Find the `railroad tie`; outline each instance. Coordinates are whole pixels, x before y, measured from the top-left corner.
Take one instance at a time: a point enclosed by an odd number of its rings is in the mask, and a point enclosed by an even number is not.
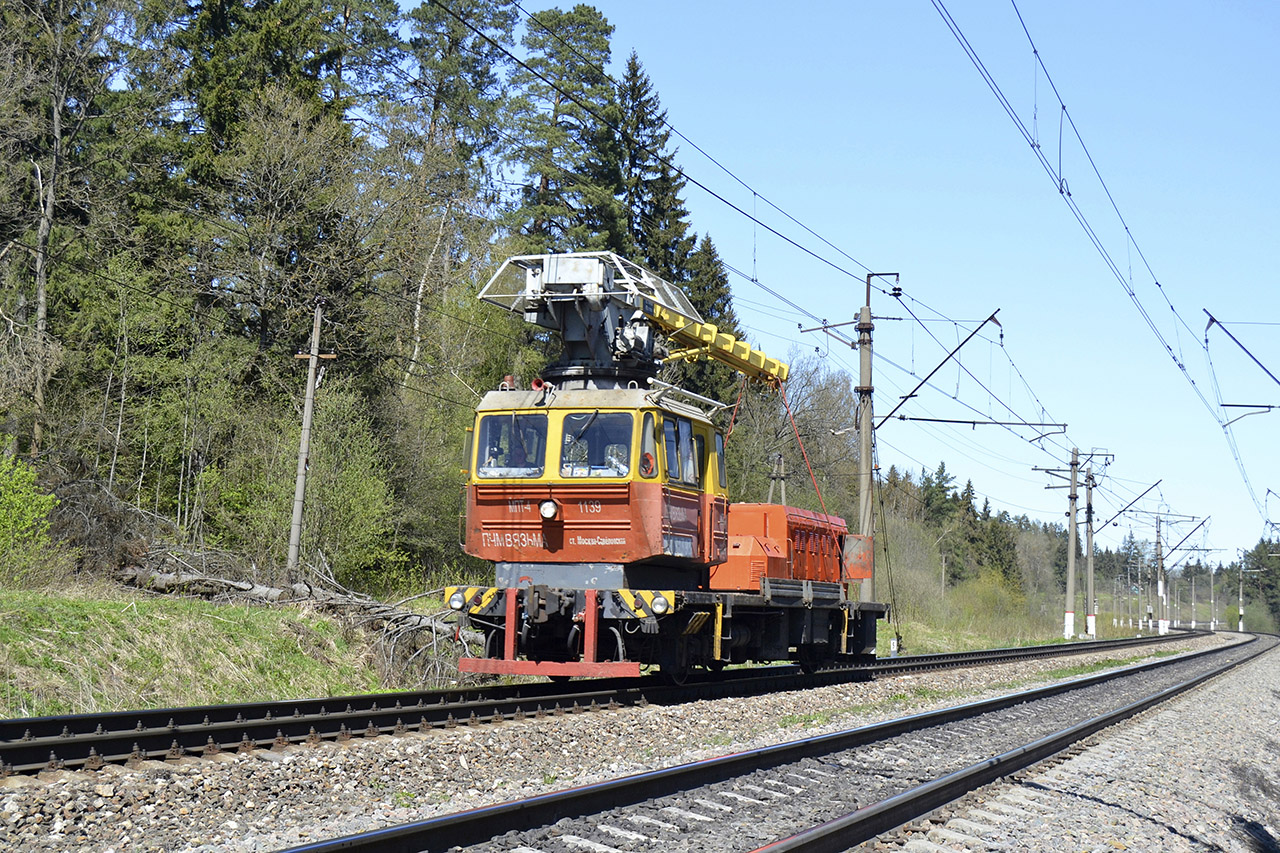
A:
[[[619,827],[604,823],[597,825],[597,829],[607,834],[625,841],[636,843],[639,842],[648,842],[654,839],[639,833]]]
[[[688,810],[672,806],[668,806],[661,809],[663,813],[695,822],[704,822],[708,823],[715,822],[715,818],[710,817]]]
[[[646,816],[642,815],[629,815],[625,818],[633,824],[651,826],[677,833],[683,832],[682,828],[677,825]]]
[[[771,790],[752,784],[742,784],[740,788],[757,794],[764,795],[778,799],[787,799],[790,795]]]
[[[922,839],[911,839],[902,848],[909,853],[954,853],[955,848],[951,847],[945,847],[928,840]]]
[[[623,853],[616,848],[570,834],[560,836],[559,841],[569,847],[575,849],[588,851],[588,853]]]

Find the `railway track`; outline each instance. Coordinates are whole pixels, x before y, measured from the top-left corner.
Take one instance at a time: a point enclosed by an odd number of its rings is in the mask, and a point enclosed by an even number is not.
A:
[[[535,683],[473,689],[390,693],[269,703],[253,703],[83,715],[0,720],[0,775],[32,773],[48,769],[97,769],[109,763],[202,756],[303,743],[312,743],[495,722],[532,716],[587,712],[632,705],[669,704],[705,699],[755,695],[905,672],[969,666],[1118,649],[1186,638],[1187,632],[1164,636],[881,659],[871,666],[827,669],[807,676],[793,665],[730,671],[676,685],[662,683],[657,678],[588,680],[565,684]]]
[[[699,850],[842,851],[926,813],[978,787],[1052,755],[1095,732],[1179,694],[1277,645],[1275,638],[1262,638],[1226,648],[1129,668],[995,699],[694,763],[293,849],[297,853],[327,853],[331,851],[424,851],[453,849],[550,853],[577,851]]]

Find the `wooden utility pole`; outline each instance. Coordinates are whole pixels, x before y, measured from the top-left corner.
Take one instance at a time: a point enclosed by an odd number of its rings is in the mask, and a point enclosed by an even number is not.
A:
[[[775,483],[780,483],[781,501],[783,505],[787,505],[786,485],[785,458],[782,453],[778,453],[775,457],[773,470],[770,476],[770,483],[767,502],[772,505],[773,501],[774,489]]]
[[[309,363],[302,424],[287,562],[287,571],[291,576],[298,567],[305,489],[318,362],[321,357],[319,350],[319,340],[323,305],[317,300],[314,315],[309,356],[297,356],[309,358]]]

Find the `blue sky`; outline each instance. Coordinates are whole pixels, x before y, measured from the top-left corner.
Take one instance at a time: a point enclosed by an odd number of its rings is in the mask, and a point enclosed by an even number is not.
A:
[[[1280,387],[1216,327],[1204,347],[1207,308],[1268,368],[1280,376],[1280,290],[1275,269],[1280,177],[1272,155],[1280,119],[1280,5],[1266,2],[1019,2],[1019,8],[1045,65],[1132,235],[1131,242],[1068,124],[1059,147],[1060,107],[1010,3],[950,1],[946,7],[1056,171],[1146,312],[1186,371],[1185,377],[1063,202],[1053,182],[928,0],[775,3],[603,0],[595,4],[614,25],[615,77],[632,48],[637,51],[675,128],[750,185],[745,188],[683,141],[676,159],[692,177],[860,278],[867,268],[900,273],[905,304],[876,292],[872,304],[876,322],[876,412],[884,414],[964,336],[998,307],[1001,330],[990,326],[961,352],[964,365],[994,396],[951,364],[902,412],[917,417],[1067,422],[1068,432],[1033,445],[1031,431],[891,421],[878,432],[880,465],[932,470],[940,461],[999,508],[1045,520],[1065,520],[1066,494],[1033,468],[1064,466],[1071,446],[1115,454],[1095,499],[1101,522],[1157,480],[1163,481],[1137,508],[1212,519],[1189,543],[1216,549],[1208,558],[1228,562],[1268,531],[1263,517],[1280,521],[1279,409],[1246,417],[1230,427],[1258,505],[1237,468],[1220,423],[1248,410],[1218,408],[1222,402],[1280,405]],[[726,262],[831,323],[853,319],[863,295],[862,283],[785,243],[692,185],[686,196],[696,230],[711,234]],[[820,346],[834,367],[856,370],[856,353],[795,330],[797,322],[814,325],[746,278],[732,277],[738,313],[756,342],[778,358]],[[1114,547],[1131,527],[1139,538],[1155,538],[1150,514],[1135,514],[1098,535],[1099,545]],[[773,210],[766,198],[838,247],[843,256]],[[1178,521],[1174,542],[1195,525]],[[929,323],[912,322],[903,305]]]

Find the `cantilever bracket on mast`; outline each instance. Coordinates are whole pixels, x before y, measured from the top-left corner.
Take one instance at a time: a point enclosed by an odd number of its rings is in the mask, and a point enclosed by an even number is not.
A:
[[[906,395],[901,398],[897,406],[882,419],[873,429],[878,430],[886,422],[910,399],[915,396],[917,391],[922,387],[970,340],[988,323],[994,321],[1000,309],[996,309],[993,313],[980,324],[959,344],[923,379]]]
[[[903,421],[910,421],[967,425],[975,428],[979,425],[1014,426],[1022,426],[1040,428],[1054,427],[1054,431],[1044,433],[1030,440],[1034,441],[1051,435],[1065,433],[1068,424],[1056,423],[1038,423],[1018,421],[1014,422],[1008,422],[977,420],[949,419],[936,418],[912,417],[898,414],[897,419]]]

